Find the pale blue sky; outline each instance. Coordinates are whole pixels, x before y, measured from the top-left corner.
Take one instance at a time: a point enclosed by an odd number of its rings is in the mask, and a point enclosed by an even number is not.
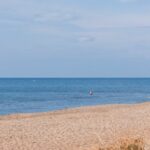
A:
[[[0,1],[0,77],[150,77],[150,72],[149,68],[150,64],[150,0],[68,0],[6,0],[4,1]]]

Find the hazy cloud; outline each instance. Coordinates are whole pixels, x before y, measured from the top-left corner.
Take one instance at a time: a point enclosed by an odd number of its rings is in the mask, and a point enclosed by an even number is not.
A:
[[[123,3],[130,2],[135,2],[139,0],[120,0],[120,2],[125,2]]]
[[[95,38],[91,36],[81,36],[81,38],[80,36],[78,40],[81,42],[91,42],[95,41]]]
[[[69,13],[65,13],[58,11],[55,11],[51,12],[43,13],[39,14],[41,13],[34,15],[34,20],[37,21],[41,22],[56,21],[68,21],[73,20],[77,18],[76,16],[68,12]]]
[[[90,29],[107,28],[122,28],[145,27],[150,26],[150,19],[149,21],[150,15],[148,14],[122,14],[112,15],[108,15],[104,17],[105,16],[99,16],[95,14],[95,16],[87,17],[87,16],[82,19],[77,19],[79,20],[74,21],[74,24],[83,28]]]

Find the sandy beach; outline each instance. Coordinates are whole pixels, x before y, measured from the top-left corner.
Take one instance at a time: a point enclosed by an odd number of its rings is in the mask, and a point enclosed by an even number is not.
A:
[[[136,145],[140,145],[144,149],[150,149],[150,103],[141,103],[143,104],[121,105],[110,105],[100,106],[84,107],[59,111],[45,113],[29,114],[21,114],[5,116],[0,116],[0,150],[96,150],[113,149],[118,150],[128,146],[128,149],[130,150],[134,142],[134,146],[136,149]]]

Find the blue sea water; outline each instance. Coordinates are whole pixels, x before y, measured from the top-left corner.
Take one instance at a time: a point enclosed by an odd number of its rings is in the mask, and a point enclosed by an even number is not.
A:
[[[81,106],[103,104],[111,104],[134,103],[138,103],[148,101],[150,101],[150,78],[0,78],[0,114],[24,113],[35,112],[44,112],[48,111]],[[94,92],[92,96],[88,94],[90,89]]]

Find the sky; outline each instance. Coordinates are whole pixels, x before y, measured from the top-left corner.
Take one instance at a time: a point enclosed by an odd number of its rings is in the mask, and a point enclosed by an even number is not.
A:
[[[150,1],[148,0],[68,0],[7,0],[3,1],[1,0],[0,3],[0,77],[150,77]]]

